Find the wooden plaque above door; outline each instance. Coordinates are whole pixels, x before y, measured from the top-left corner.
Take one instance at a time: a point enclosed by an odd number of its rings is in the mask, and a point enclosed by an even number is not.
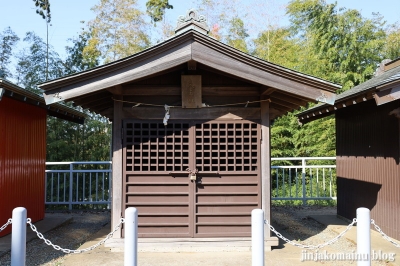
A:
[[[182,77],[181,75],[182,97],[182,108],[201,108],[202,106],[202,90],[201,75],[183,75]]]

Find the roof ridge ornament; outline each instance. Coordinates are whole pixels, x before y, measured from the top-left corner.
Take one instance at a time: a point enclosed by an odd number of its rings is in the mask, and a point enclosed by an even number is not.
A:
[[[197,31],[203,34],[208,34],[209,30],[209,26],[208,26],[206,17],[203,15],[199,15],[197,11],[193,9],[189,9],[191,10],[188,10],[185,16],[182,15],[178,17],[177,26],[175,30],[176,35],[187,31],[192,29]]]

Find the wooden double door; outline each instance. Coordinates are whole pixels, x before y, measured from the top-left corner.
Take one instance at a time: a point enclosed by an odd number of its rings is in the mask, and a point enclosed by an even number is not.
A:
[[[150,120],[125,120],[123,128],[123,152],[124,156],[123,175],[124,180],[123,189],[123,210],[128,207],[138,208],[139,218],[139,237],[236,237],[251,236],[251,210],[261,206],[260,156],[260,125],[255,122],[241,120],[237,121],[194,121],[184,120],[178,121],[170,120],[166,126],[158,121]]]

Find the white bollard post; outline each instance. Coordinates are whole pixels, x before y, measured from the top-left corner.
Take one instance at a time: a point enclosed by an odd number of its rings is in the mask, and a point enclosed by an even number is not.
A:
[[[252,235],[251,233],[252,241],[252,266],[264,266],[264,211],[261,209],[253,209],[251,213],[251,227]]]
[[[138,228],[138,212],[136,208],[130,207],[125,210],[124,234],[125,238],[124,261],[124,266],[137,266],[137,254],[138,248],[137,250]]]
[[[357,266],[371,266],[371,236],[370,227],[371,223],[370,214],[370,210],[366,208],[358,208],[357,211],[357,251],[358,259]]]
[[[11,253],[11,266],[25,266],[26,260],[26,238],[27,216],[27,210],[22,207],[18,207],[13,210],[12,215],[12,230]]]

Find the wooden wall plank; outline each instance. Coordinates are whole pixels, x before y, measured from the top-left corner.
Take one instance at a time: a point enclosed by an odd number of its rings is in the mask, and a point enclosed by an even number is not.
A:
[[[202,91],[204,96],[259,96],[259,88],[257,87],[238,87],[218,86],[205,86]]]
[[[290,109],[297,109],[301,106],[294,104],[293,104],[289,102],[276,98],[272,96],[270,96],[271,101],[276,104],[281,106],[286,107]]]
[[[270,144],[270,127],[269,104],[268,100],[261,102],[261,108],[260,112],[261,118],[261,168],[262,200],[262,208],[264,211],[264,219],[271,221],[271,200],[270,169],[271,165],[270,161],[271,159]],[[266,241],[271,237],[270,230],[264,230],[264,238]],[[272,246],[266,245],[267,250]]]
[[[128,85],[124,87],[124,95],[129,96],[151,96],[168,95],[172,95],[176,96],[181,95],[181,86],[150,86],[132,85]],[[215,86],[202,86],[202,95],[205,96],[258,96],[259,94],[259,87],[247,87]]]
[[[287,94],[282,93],[275,91],[277,92],[272,93],[271,96],[271,97],[284,101],[294,104],[298,106],[304,106],[310,101],[306,101],[298,97],[294,97]]]
[[[113,165],[112,170],[112,193],[111,197],[112,201],[112,214],[111,227],[113,228],[119,223],[121,215],[124,210],[122,210],[122,189],[123,184],[122,180],[123,172],[122,166],[123,168],[122,139],[122,113],[123,103],[119,101],[114,101],[114,117],[112,127],[113,128],[112,135],[112,144],[113,156],[112,161]],[[121,228],[114,234],[113,238],[121,238]],[[123,95],[114,95],[113,97],[119,100],[123,100]]]
[[[215,120],[238,119],[247,119],[249,120],[260,119],[260,108],[254,107],[240,108],[217,107],[213,108],[192,109],[172,108],[170,110],[170,119],[187,119],[200,118],[208,120]],[[165,115],[165,110],[161,107],[139,107],[133,108],[123,107],[124,117],[128,118],[137,119],[163,119]]]

